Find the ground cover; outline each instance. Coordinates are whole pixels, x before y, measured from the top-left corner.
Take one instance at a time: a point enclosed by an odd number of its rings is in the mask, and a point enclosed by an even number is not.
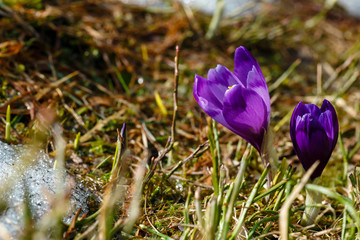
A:
[[[65,140],[64,151],[65,169],[102,197],[103,202],[93,210],[94,215],[81,216],[69,226],[58,225],[59,231],[50,231],[54,238],[79,239],[143,238],[150,239],[198,239],[202,237],[213,239],[225,239],[235,237],[237,228],[241,237],[275,239],[280,236],[280,224],[287,225],[291,238],[352,239],[359,235],[359,171],[356,164],[360,159],[360,86],[359,82],[360,36],[360,20],[348,16],[337,6],[327,7],[325,1],[280,1],[275,4],[267,4],[257,16],[247,14],[240,18],[223,18],[212,39],[205,37],[211,18],[172,2],[166,11],[126,5],[116,1],[93,1],[6,1],[0,3],[0,138],[12,144],[34,144],[56,157],[58,138]],[[197,104],[192,93],[195,74],[206,76],[208,70],[220,64],[233,70],[235,49],[241,45],[246,47],[258,61],[267,82],[271,100],[271,119],[270,126],[274,133],[274,147],[279,157],[279,173],[267,191],[265,181],[266,171],[257,152],[238,136],[219,124],[213,123]],[[299,101],[320,105],[325,97],[335,106],[339,118],[340,134],[338,143],[323,173],[315,185],[306,187],[324,194],[318,221],[312,225],[305,227],[300,224],[305,202],[305,189],[301,190],[289,204],[290,217],[286,223],[279,220],[280,210],[300,183],[304,173],[292,146],[289,131],[291,113]],[[6,138],[6,113],[11,105],[10,135]],[[34,236],[44,229],[32,226],[25,232],[28,236]],[[127,128],[126,136],[120,133],[124,122]],[[214,159],[219,165],[214,179]],[[231,192],[236,197],[231,201]]]

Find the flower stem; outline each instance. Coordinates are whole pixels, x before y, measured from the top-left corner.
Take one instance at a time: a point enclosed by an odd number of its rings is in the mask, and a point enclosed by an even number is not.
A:
[[[271,128],[269,126],[266,133],[265,133],[260,156],[264,167],[265,166],[270,163],[270,168],[267,177],[267,189],[270,189],[272,181],[272,179],[277,171],[278,169],[278,156],[273,144],[274,138]]]
[[[320,192],[307,189],[306,190],[305,210],[306,211],[304,211],[301,223],[301,225],[306,226],[310,225],[316,222],[315,221],[315,220],[318,215],[320,210],[319,206],[316,206],[316,205],[321,203],[322,198],[322,194]]]
[[[268,191],[271,187],[272,179],[273,174],[272,176],[272,170],[270,162],[269,163],[268,155],[264,154],[266,155],[262,155],[261,158],[263,166],[265,166],[270,165],[270,166],[268,170],[266,178],[267,180],[266,184],[266,188]]]

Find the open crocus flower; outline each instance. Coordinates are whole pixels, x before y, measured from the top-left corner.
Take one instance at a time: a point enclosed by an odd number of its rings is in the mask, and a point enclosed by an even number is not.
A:
[[[320,176],[326,165],[337,142],[339,129],[337,116],[334,108],[329,101],[325,99],[320,110],[315,104],[303,104],[301,101],[295,108],[291,118],[290,127],[290,133],[295,151],[304,169],[307,170],[318,160],[321,162],[310,178],[314,179]]]
[[[206,78],[196,75],[193,91],[194,97],[200,106],[209,116],[246,140],[250,143],[261,153],[264,135],[268,128],[270,113],[270,98],[265,79],[257,62],[245,47],[238,47],[235,52],[235,60],[234,73],[223,66],[219,65],[214,69],[210,69]]]

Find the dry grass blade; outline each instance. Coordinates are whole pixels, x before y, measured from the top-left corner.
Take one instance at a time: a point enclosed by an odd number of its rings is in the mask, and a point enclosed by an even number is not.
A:
[[[316,161],[309,169],[304,175],[301,179],[299,183],[293,190],[289,196],[283,204],[280,210],[279,224],[280,228],[280,235],[282,240],[288,240],[289,238],[289,212],[292,204],[298,195],[310,178],[310,177],[315,170],[317,166],[318,166],[320,162]]]
[[[143,176],[144,178],[146,168],[145,167],[146,162],[144,160],[138,164],[137,168],[134,173],[134,187],[133,189],[134,191],[132,195],[132,199],[128,210],[128,216],[125,221],[124,224],[123,231],[126,233],[130,234],[133,227],[137,219],[139,218],[140,214],[140,205],[142,196],[143,186]]]
[[[126,160],[126,154],[124,155],[125,150],[126,152],[126,126],[124,123],[122,132],[118,131],[118,136],[117,145],[114,158],[113,167],[111,172],[110,181],[105,190],[103,197],[103,199],[98,218],[99,226],[98,231],[99,229],[98,238],[101,240],[106,240],[111,239],[113,233],[112,231],[116,205],[121,203],[121,200],[125,199],[126,193],[126,174],[128,166],[128,162]]]
[[[98,121],[94,127],[88,131],[82,136],[80,137],[79,142],[82,143],[86,142],[96,135],[97,131],[99,131],[104,128],[104,126],[113,120],[124,120],[124,114],[125,110],[121,110],[104,119]],[[70,148],[74,147],[74,143],[69,143],[66,148]]]

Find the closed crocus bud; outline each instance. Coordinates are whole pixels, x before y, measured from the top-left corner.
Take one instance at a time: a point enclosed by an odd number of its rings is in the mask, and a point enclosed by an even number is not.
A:
[[[122,151],[121,153],[123,154],[127,148],[127,132],[126,123],[123,123],[120,133],[121,134],[117,137],[120,137],[120,141],[122,146]]]
[[[314,172],[311,177],[313,180],[321,175],[328,161],[337,142],[339,129],[337,116],[334,108],[329,101],[325,99],[320,109],[315,104],[303,104],[301,101],[295,108],[290,121],[290,133],[294,148],[295,151],[304,169],[307,170],[318,160],[321,162]]]
[[[194,96],[199,105],[208,115],[221,124],[243,138],[251,144],[261,153],[264,136],[268,129],[270,114],[270,99],[268,90],[265,79],[257,62],[245,47],[238,47],[235,52],[235,61],[234,72],[219,64],[215,69],[210,69],[206,78],[196,75],[193,91]]]

